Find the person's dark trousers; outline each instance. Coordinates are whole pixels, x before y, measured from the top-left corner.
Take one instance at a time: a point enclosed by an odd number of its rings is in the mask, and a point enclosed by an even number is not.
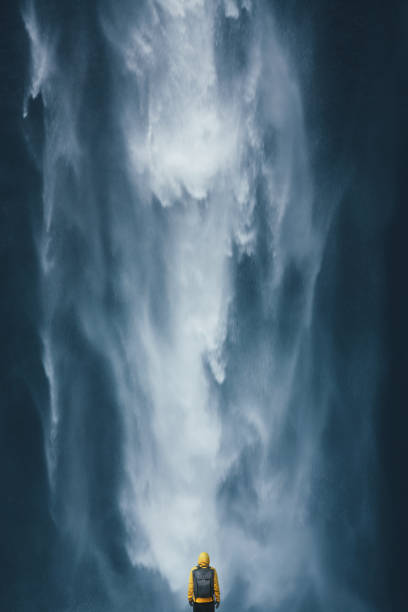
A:
[[[214,612],[215,606],[215,602],[197,603],[194,602],[193,611],[196,612]]]

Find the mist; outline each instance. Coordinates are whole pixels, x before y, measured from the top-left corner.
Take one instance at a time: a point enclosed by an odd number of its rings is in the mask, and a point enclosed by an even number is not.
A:
[[[34,1],[21,6],[21,18],[28,47],[25,84],[20,109],[26,148],[38,178],[35,220],[31,227],[33,257],[36,262],[38,377],[33,395],[42,432],[38,444],[44,460],[45,505],[52,529],[48,579],[50,598],[44,610],[175,610],[186,605],[188,572],[202,550],[207,550],[220,578],[222,608],[238,611],[333,610],[373,611],[383,609],[385,586],[378,547],[381,456],[377,431],[378,408],[386,372],[385,261],[379,245],[391,212],[375,198],[376,186],[367,178],[382,162],[370,157],[366,143],[374,140],[369,120],[355,128],[353,112],[336,117],[340,103],[364,116],[360,98],[330,80],[331,57],[322,54],[325,31],[317,12],[267,2],[183,0],[119,3],[106,1],[75,6]],[[36,599],[22,601],[18,610],[36,610]]]

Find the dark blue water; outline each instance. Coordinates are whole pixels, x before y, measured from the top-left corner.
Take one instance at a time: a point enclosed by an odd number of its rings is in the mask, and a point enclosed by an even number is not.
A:
[[[4,527],[1,587],[2,610],[175,610],[185,606],[188,571],[201,550],[208,550],[220,576],[222,607],[233,610],[401,610],[403,575],[399,546],[406,499],[403,494],[405,319],[403,213],[403,90],[400,75],[405,50],[401,33],[404,12],[362,2],[349,8],[336,3],[203,3],[177,1],[163,3],[33,3],[6,9],[1,60],[3,91],[2,305],[2,434],[4,498],[0,515]]]

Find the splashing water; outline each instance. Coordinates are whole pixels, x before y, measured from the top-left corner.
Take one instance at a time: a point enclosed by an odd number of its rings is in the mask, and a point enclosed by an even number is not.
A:
[[[126,549],[132,564],[158,569],[178,596],[185,597],[187,571],[201,550],[208,550],[220,573],[224,598],[243,575],[252,586],[244,605],[277,605],[300,590],[307,579],[318,583],[319,561],[309,510],[309,493],[316,454],[314,447],[324,420],[324,413],[308,422],[310,370],[301,363],[309,353],[313,295],[324,237],[312,224],[312,189],[299,86],[267,7],[239,1],[173,0],[134,4],[101,4],[98,15],[99,37],[97,54],[79,27],[66,57],[58,49],[61,24],[45,28],[33,5],[24,13],[32,51],[31,97],[43,96],[46,141],[43,159],[44,219],[39,245],[43,276],[44,316],[44,366],[50,389],[50,412],[46,420],[48,464],[56,519],[77,540],[85,539],[91,518],[93,475],[83,448],[96,433],[84,424],[99,419],[98,405],[89,413],[94,396],[81,365],[82,345],[100,360],[101,377],[110,382],[110,399],[119,423],[116,460],[119,464],[118,504],[127,535]],[[100,98],[91,95],[98,86]]]

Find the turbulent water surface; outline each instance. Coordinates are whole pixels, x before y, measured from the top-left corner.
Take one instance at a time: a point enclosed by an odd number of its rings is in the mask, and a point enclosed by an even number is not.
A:
[[[312,62],[313,26],[298,30],[278,4],[245,0],[159,0],[146,2],[50,3],[37,0],[23,4],[22,15],[30,47],[30,72],[23,109],[28,145],[37,161],[42,183],[42,213],[34,234],[40,270],[41,322],[39,333],[47,392],[40,404],[48,479],[49,507],[56,533],[52,547],[54,592],[49,610],[178,610],[185,606],[188,572],[201,550],[207,550],[219,573],[224,610],[375,611],[375,554],[375,446],[372,427],[380,351],[378,286],[373,280],[365,310],[351,331],[338,306],[342,280],[335,285],[337,254],[359,258],[335,238],[341,230],[338,211],[355,169],[341,158],[318,160],[319,121],[306,80],[316,83]],[[364,203],[355,215],[355,228],[363,227]],[[380,223],[370,222],[373,236]]]

